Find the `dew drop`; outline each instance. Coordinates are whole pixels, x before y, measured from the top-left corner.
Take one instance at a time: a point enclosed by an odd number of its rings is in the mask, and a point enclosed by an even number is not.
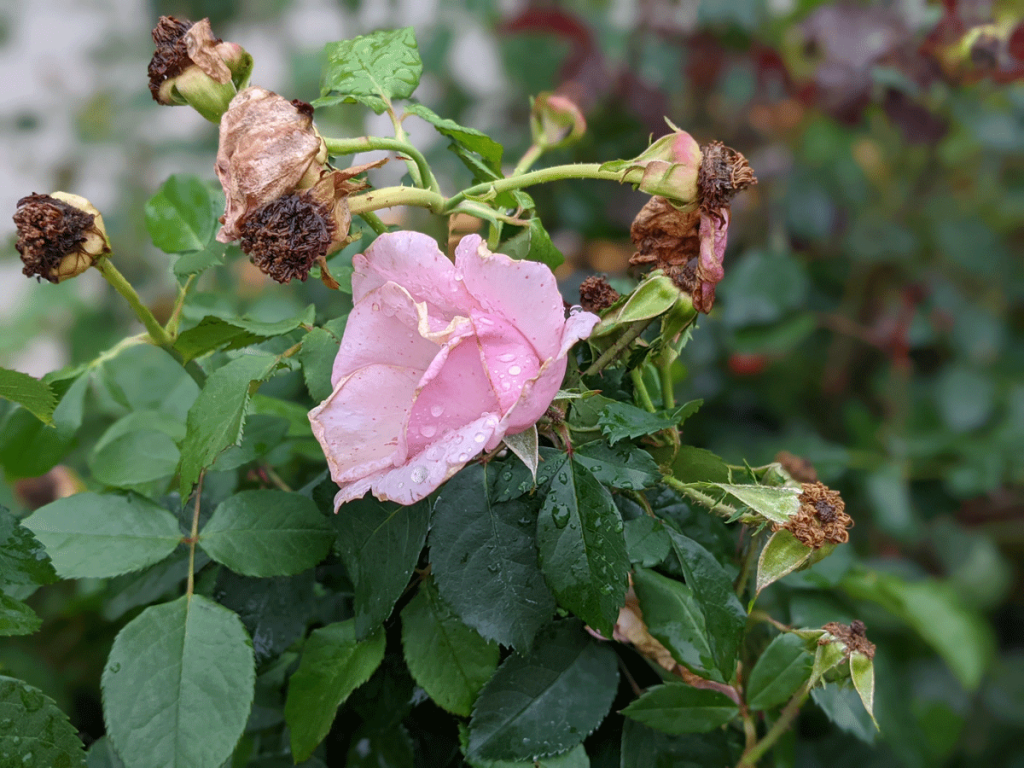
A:
[[[16,745],[20,744],[21,738],[20,736],[15,735],[11,737],[11,742],[15,745]]]
[[[512,362],[516,357],[514,353],[505,353],[498,356],[498,360],[502,362]]]
[[[552,517],[556,527],[563,530],[569,522],[570,514],[568,507],[562,506],[553,510]]]
[[[477,433],[474,437],[475,442],[479,443],[483,443],[486,439],[486,433]]]
[[[437,431],[437,426],[428,424],[423,426],[419,429],[422,436],[428,438],[433,437]]]
[[[569,310],[569,315],[571,316],[579,314],[583,311],[583,307],[580,305],[572,305]]]
[[[511,388],[511,382],[506,380],[502,382],[502,387],[505,391]]]
[[[513,376],[516,376],[520,374],[522,370],[520,366],[514,365],[508,369],[508,373]]]
[[[441,416],[444,412],[444,407],[441,405],[435,405],[430,408],[431,413],[435,418]]]
[[[459,282],[463,281],[463,275],[460,273],[456,273],[455,277],[454,279]]]
[[[120,671],[121,667],[120,663],[115,662],[115,663],[111,665],[110,670],[112,673],[116,673]]]
[[[372,311],[376,312],[381,310],[380,309],[380,304],[374,302],[371,306]]]
[[[419,484],[425,481],[428,475],[428,470],[424,467],[420,466],[414,468],[411,473],[411,480],[415,483]]]

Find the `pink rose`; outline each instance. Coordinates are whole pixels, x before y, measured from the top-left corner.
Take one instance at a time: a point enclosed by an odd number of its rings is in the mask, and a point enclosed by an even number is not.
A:
[[[599,318],[587,311],[566,316],[555,278],[545,265],[490,253],[476,234],[464,238],[457,247],[454,265],[441,252],[432,238],[416,232],[396,232],[379,236],[366,253],[355,256],[352,283],[354,303],[332,374],[333,393],[309,414],[313,431],[324,450],[333,479],[341,489],[334,500],[337,507],[370,491],[378,498],[408,505],[424,498],[482,451],[495,449],[505,437],[529,429],[544,413],[561,385],[571,345],[588,336]]]

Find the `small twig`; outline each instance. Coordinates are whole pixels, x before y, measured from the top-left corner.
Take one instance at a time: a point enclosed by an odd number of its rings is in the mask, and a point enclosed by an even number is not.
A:
[[[190,536],[187,540],[189,547],[189,567],[188,571],[186,595],[191,598],[194,590],[194,579],[195,551],[198,540],[198,531],[203,483],[205,475],[205,469],[200,473],[195,494],[195,503]]]
[[[583,376],[595,375],[609,365],[632,344],[655,319],[638,320],[624,332],[614,344],[603,353],[583,372]]]

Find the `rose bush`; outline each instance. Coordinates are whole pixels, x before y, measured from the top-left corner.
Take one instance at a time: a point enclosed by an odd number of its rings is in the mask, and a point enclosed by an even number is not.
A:
[[[568,351],[576,341],[587,338],[599,318],[588,312],[565,314],[564,303],[549,267],[489,252],[478,235],[467,236],[458,245],[454,264],[443,255],[432,238],[414,231],[383,234],[363,253],[353,258],[353,306],[332,371],[333,393],[309,414],[313,430],[324,449],[333,479],[340,487],[334,506],[361,497],[370,489],[378,499],[410,504],[422,499],[482,451],[496,448],[504,437],[527,430],[543,415],[559,388],[566,370]]]

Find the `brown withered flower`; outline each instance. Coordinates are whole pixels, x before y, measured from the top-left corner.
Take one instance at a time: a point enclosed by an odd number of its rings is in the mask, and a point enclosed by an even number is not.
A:
[[[870,659],[874,657],[876,646],[866,638],[866,627],[863,621],[853,620],[848,626],[838,622],[830,622],[821,627],[845,646],[846,657],[859,652]],[[819,641],[819,645],[831,642],[824,637]]]
[[[696,178],[696,209],[681,207],[665,197],[652,197],[635,219],[631,228],[631,237],[638,250],[629,261],[634,265],[648,265],[664,270],[680,288],[690,294],[695,308],[702,313],[709,313],[714,304],[716,284],[724,277],[723,263],[730,217],[730,201],[736,193],[756,183],[756,178],[745,158],[739,153],[716,141],[702,148]]]
[[[305,281],[311,268],[318,263],[326,276],[326,257],[346,244],[351,220],[346,196],[365,187],[350,178],[380,163],[374,163],[349,169],[324,171],[319,181],[311,188],[289,192],[265,204],[243,219],[241,226],[241,248],[261,271],[280,283],[286,283],[293,279]]]
[[[252,69],[253,59],[242,47],[234,43],[224,42],[214,36],[208,18],[195,23],[163,15],[152,33],[156,49],[148,67],[149,87],[154,100],[163,105],[191,105],[206,118],[214,122],[218,121],[239,87],[245,87]]]
[[[32,194],[19,200],[14,218],[18,234],[16,246],[23,262],[23,274],[30,277],[35,276],[53,283],[77,276],[92,266],[97,259],[111,252],[102,218],[97,209],[86,198],[62,192],[51,195]]]
[[[804,544],[813,549],[818,549],[826,543],[839,544],[846,543],[849,539],[848,528],[852,527],[854,521],[845,511],[845,505],[839,493],[829,488],[820,482],[803,483],[803,491],[798,497],[800,504],[799,511],[784,524],[772,524],[773,532],[785,528]]]
[[[582,308],[589,312],[597,313],[609,307],[621,296],[609,283],[604,276],[592,276],[585,279],[579,289]]]
[[[311,187],[319,181],[327,159],[327,146],[313,125],[313,109],[304,102],[287,100],[277,94],[258,87],[249,87],[235,96],[220,123],[220,137],[215,169],[226,196],[226,207],[217,241],[228,243],[240,238],[240,227],[244,219],[255,211],[291,192]]]

